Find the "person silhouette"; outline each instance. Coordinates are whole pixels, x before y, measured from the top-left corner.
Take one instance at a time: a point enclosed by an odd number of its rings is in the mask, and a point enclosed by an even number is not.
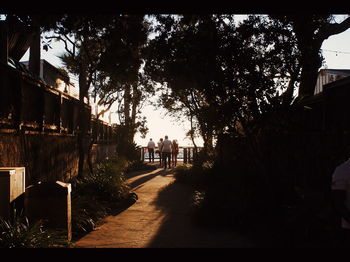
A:
[[[162,153],[164,168],[165,171],[167,167],[167,164],[170,170],[171,166],[171,158],[172,146],[172,142],[169,140],[167,135],[166,134],[164,141],[163,140]]]
[[[151,137],[150,140],[151,141],[149,141],[147,146],[149,155],[149,162],[150,162],[154,163],[154,154],[155,144],[153,140],[152,139]]]
[[[177,163],[177,158],[179,151],[179,144],[178,146],[177,140],[174,139],[172,142],[172,154],[171,152],[172,160],[172,166],[175,167],[176,167]]]
[[[159,156],[160,168],[162,165],[162,150],[163,142],[163,138],[159,138],[161,139],[157,142],[158,146],[158,151],[157,149]]]

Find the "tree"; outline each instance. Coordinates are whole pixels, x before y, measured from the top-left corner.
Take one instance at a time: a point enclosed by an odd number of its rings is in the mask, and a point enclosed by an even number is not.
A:
[[[319,14],[317,15],[271,15],[271,17],[279,21],[288,27],[290,27],[294,34],[297,41],[297,47],[300,51],[301,55],[300,62],[301,71],[300,76],[300,82],[298,96],[301,100],[304,97],[313,95],[317,79],[318,71],[322,64],[323,58],[320,52],[321,45],[326,39],[333,35],[341,33],[350,28],[350,17],[347,18],[339,23],[334,22],[334,17],[329,14]]]
[[[109,17],[83,17],[81,22],[76,22],[80,20],[73,17],[74,27],[70,30],[71,17],[67,20],[68,26],[63,26],[61,31],[53,37],[65,41],[66,45],[67,53],[63,58],[70,72],[79,75],[79,85],[81,86],[80,99],[82,101],[89,97],[89,89],[95,101],[97,99],[99,105],[104,105],[105,107],[98,115],[110,110],[113,104],[117,103],[120,122],[123,128],[119,127],[119,132],[123,133],[124,143],[133,145],[134,135],[138,129],[142,134],[147,134],[146,119],[140,117],[140,111],[147,96],[147,92],[152,92],[152,88],[146,83],[140,70],[142,63],[141,50],[147,39],[147,23],[144,22],[143,15],[116,15]],[[73,49],[67,48],[70,43]],[[69,35],[73,32],[73,38]],[[91,141],[90,148],[91,148],[93,141]]]
[[[47,39],[56,39],[64,42],[66,51],[66,54],[62,56],[62,59],[68,69],[69,72],[78,75],[79,80],[79,102],[78,129],[77,139],[79,154],[78,176],[82,176],[84,167],[86,148],[87,142],[91,150],[91,144],[86,141],[90,140],[88,136],[87,123],[91,120],[86,118],[85,102],[89,100],[89,90],[100,62],[100,58],[105,49],[104,36],[105,31],[114,24],[115,16],[107,15],[96,15],[92,16],[84,15],[65,15],[53,28],[53,32],[52,36],[48,36]]]
[[[99,69],[101,73],[96,91],[101,98],[101,102],[114,101],[118,101],[118,113],[120,124],[124,126],[125,132],[124,140],[131,145],[134,141],[134,135],[138,129],[144,136],[147,132],[146,119],[140,117],[142,107],[148,95],[153,93],[153,87],[147,81],[142,72],[141,68],[144,62],[142,50],[147,42],[148,30],[149,25],[143,15],[121,15],[116,22],[114,26],[108,33],[106,37],[108,43],[105,51],[102,55]]]
[[[244,127],[251,120],[270,108],[268,106],[277,95],[275,77],[283,73],[281,67],[282,62],[276,59],[276,54],[281,51],[277,49],[277,45],[272,46],[272,40],[269,40],[261,34],[261,28],[254,27],[258,22],[257,17],[252,16],[249,21],[237,28],[234,22],[234,16],[224,15],[187,15],[175,16],[156,16],[158,23],[154,30],[159,34],[149,43],[145,71],[152,80],[163,85],[163,94],[160,101],[163,106],[175,114],[181,112],[186,116],[195,120],[204,141],[205,148],[210,149],[213,145],[213,138],[221,133],[234,130],[238,122]]]

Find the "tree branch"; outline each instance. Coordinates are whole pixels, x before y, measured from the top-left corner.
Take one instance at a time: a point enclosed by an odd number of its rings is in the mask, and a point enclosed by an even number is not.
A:
[[[324,40],[333,35],[341,33],[345,31],[350,28],[350,17],[349,17],[343,21],[344,22],[332,24],[328,24],[321,28],[317,35],[317,38],[321,40],[321,41]]]

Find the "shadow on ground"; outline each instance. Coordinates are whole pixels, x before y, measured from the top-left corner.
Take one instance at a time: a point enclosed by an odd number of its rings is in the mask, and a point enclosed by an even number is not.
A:
[[[161,175],[164,176],[171,174],[172,171],[170,170],[158,169],[157,170],[146,174],[147,175],[143,175],[141,174],[145,172],[143,171],[138,172],[135,174],[130,175],[127,179],[140,175],[140,177],[136,179],[129,183],[128,184],[132,190],[133,189],[134,189],[142,184],[143,184],[157,176]]]
[[[165,214],[163,222],[158,232],[149,244],[149,248],[161,248],[165,247],[172,248],[226,248],[249,247],[255,247],[255,244],[241,236],[223,227],[218,224],[218,228],[207,228],[198,226],[193,218],[193,212],[194,208],[193,203],[193,189],[189,186],[177,182],[173,182],[161,190],[157,198],[153,203],[156,206]]]

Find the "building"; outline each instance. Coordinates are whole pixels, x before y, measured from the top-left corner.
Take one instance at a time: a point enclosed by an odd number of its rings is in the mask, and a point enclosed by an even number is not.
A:
[[[318,74],[318,76],[316,84],[314,93],[315,95],[320,93],[323,92],[324,88],[324,85],[328,84],[346,77],[349,76],[350,76],[350,70],[346,69],[321,69]]]
[[[71,82],[67,72],[63,69],[60,69],[54,66],[47,61],[41,58],[40,63],[40,73],[39,75],[40,79],[50,86],[61,91],[75,98],[79,99],[79,92],[78,87],[76,87],[74,83]],[[20,62],[25,65],[28,70],[29,66],[29,61],[23,61],[25,62]]]

